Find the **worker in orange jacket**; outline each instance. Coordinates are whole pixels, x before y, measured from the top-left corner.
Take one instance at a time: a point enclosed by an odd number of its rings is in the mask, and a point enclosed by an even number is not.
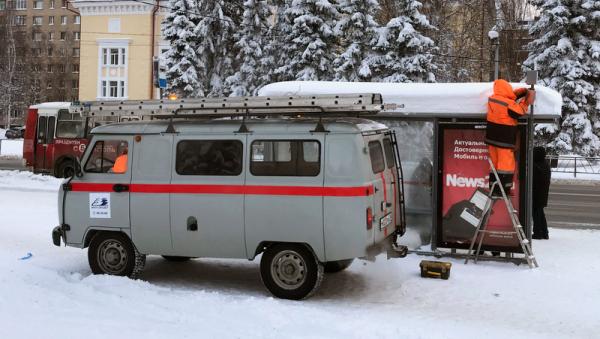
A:
[[[512,86],[505,80],[499,79],[494,82],[494,94],[488,98],[487,124],[485,141],[488,145],[489,155],[493,164],[499,175],[500,183],[504,188],[506,193],[509,194],[512,187],[513,179],[515,168],[515,159],[514,150],[516,146],[516,142],[518,119],[527,113],[529,107],[535,100],[535,91],[524,88],[519,88],[513,91]],[[491,187],[495,181],[495,177],[490,169],[489,183]]]
[[[112,168],[112,172],[118,174],[122,174],[127,172],[128,152],[128,150],[126,146],[121,152],[121,153],[115,160],[114,164]]]

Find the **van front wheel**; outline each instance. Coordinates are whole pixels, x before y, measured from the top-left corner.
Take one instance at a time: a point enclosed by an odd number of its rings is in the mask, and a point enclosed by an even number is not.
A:
[[[88,259],[91,269],[94,274],[104,274],[120,276],[126,276],[135,279],[141,272],[145,265],[145,255],[139,253],[127,236],[122,233],[114,232],[100,232],[93,237],[88,248]]]
[[[297,300],[303,299],[309,297],[318,289],[323,277],[323,266],[317,259],[310,250],[304,246],[296,244],[277,244],[266,249],[262,257],[260,265],[261,271],[261,277],[264,285],[273,295],[279,298]]]

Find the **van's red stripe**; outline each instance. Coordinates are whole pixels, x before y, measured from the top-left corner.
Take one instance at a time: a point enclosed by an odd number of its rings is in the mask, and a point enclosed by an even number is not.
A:
[[[335,196],[344,197],[369,196],[373,194],[373,186],[341,187],[289,186],[266,186],[244,185],[207,185],[185,184],[129,184],[129,192],[134,193],[163,193],[186,194],[235,194],[258,195],[280,195],[303,196]],[[72,191],[81,192],[112,192],[114,184],[98,183],[71,183]]]

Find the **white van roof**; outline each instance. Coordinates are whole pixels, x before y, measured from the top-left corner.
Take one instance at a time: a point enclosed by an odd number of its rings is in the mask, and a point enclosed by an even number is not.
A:
[[[294,119],[249,119],[244,122],[251,132],[285,134],[305,134],[315,129],[318,119],[306,118]],[[173,121],[173,127],[179,134],[228,134],[235,133],[239,130],[242,120],[238,119],[213,119],[209,120],[193,120]],[[165,132],[169,124],[169,120],[155,120],[151,121],[145,121],[125,122],[109,124],[96,127],[90,132],[93,134],[123,134],[127,135],[138,134],[159,134]],[[323,118],[322,122],[328,131],[334,133],[364,133],[382,131],[390,129],[385,125],[368,119],[356,118]]]
[[[430,118],[434,117],[447,118],[463,117],[468,118],[479,118],[484,116],[487,110],[488,97],[492,94],[493,82],[483,83],[389,83],[355,82],[307,81],[289,81],[269,84],[260,90],[259,95],[263,96],[288,95],[315,95],[322,94],[367,93],[378,93],[382,94],[384,104],[396,104],[397,108],[379,114],[386,116],[398,116]],[[536,119],[554,119],[561,117],[562,97],[556,90],[541,86],[536,86],[536,100],[534,106],[534,115]],[[513,88],[530,87],[524,83],[512,83]]]

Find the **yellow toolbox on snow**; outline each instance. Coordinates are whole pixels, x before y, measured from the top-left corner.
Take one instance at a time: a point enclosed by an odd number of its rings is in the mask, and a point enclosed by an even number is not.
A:
[[[421,277],[428,278],[440,278],[446,280],[449,278],[452,264],[449,262],[430,261],[424,260],[420,262]]]

